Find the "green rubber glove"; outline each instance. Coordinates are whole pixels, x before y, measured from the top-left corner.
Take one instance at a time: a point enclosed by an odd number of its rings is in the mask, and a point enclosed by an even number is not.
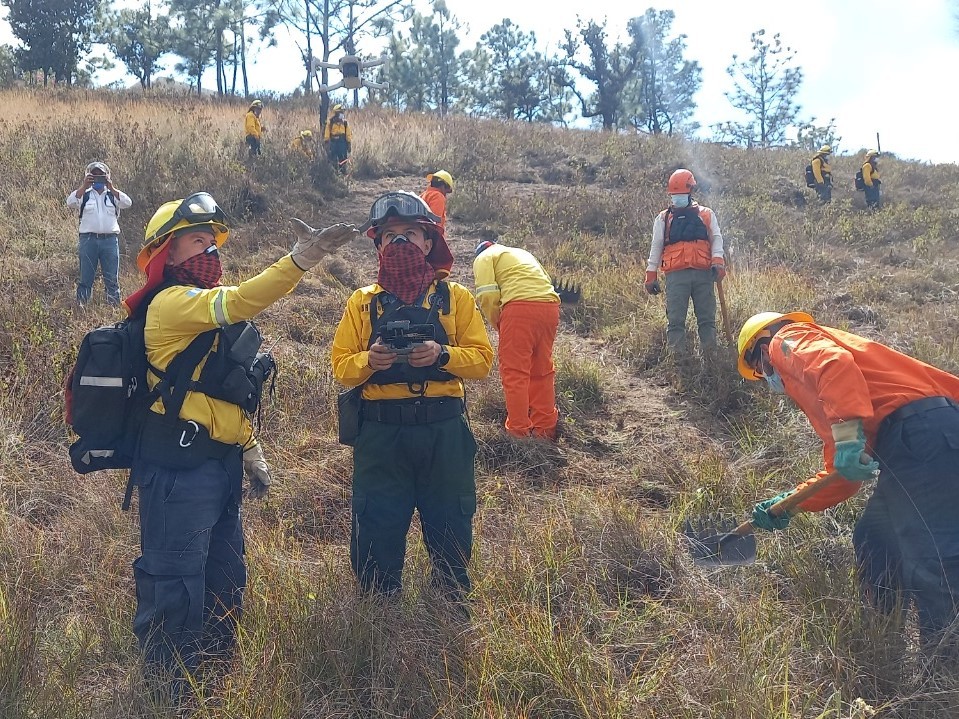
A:
[[[834,424],[831,428],[835,444],[834,468],[847,480],[857,482],[873,479],[879,473],[879,464],[865,453],[865,437],[861,419],[856,419]]]
[[[755,528],[770,531],[786,529],[792,516],[787,512],[777,517],[769,513],[769,508],[783,499],[793,494],[796,490],[791,490],[780,494],[770,499],[757,503],[754,508],[751,521]]]

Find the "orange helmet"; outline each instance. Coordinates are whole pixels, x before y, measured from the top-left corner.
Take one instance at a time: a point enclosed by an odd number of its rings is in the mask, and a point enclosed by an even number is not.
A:
[[[669,178],[667,189],[668,194],[686,194],[691,193],[696,186],[696,181],[691,171],[687,169],[677,169]]]

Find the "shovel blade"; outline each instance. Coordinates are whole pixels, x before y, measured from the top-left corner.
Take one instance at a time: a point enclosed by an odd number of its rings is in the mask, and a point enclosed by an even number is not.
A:
[[[684,527],[684,532],[694,564],[701,566],[732,566],[753,564],[756,560],[757,548],[755,535],[751,533],[742,535],[729,534],[739,526],[738,520],[730,518],[704,518],[697,520],[687,520]]]

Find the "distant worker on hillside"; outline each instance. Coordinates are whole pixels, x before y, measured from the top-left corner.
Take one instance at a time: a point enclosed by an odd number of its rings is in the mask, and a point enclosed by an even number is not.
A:
[[[342,104],[334,104],[330,109],[331,116],[328,120],[324,132],[324,144],[328,156],[342,174],[348,174],[347,161],[351,152],[352,140],[352,134],[351,129],[344,115],[344,110]]]
[[[261,154],[261,142],[263,134],[266,130],[265,125],[261,122],[260,117],[263,108],[263,104],[261,100],[257,99],[252,101],[245,116],[245,125],[246,143],[249,149],[249,156],[253,158]]]
[[[556,439],[558,412],[555,401],[553,347],[558,329],[560,312],[560,297],[554,289],[551,279],[537,259],[529,251],[484,240],[476,248],[473,266],[475,278],[477,303],[489,321],[499,332],[499,366],[507,413],[504,430],[512,436]]]
[[[440,170],[425,176],[429,184],[421,195],[422,199],[426,202],[432,212],[440,218],[440,226],[445,232],[446,226],[446,215],[447,195],[452,194],[454,182],[450,173],[444,170]]]
[[[819,512],[847,500],[878,473],[878,480],[856,525],[852,538],[863,598],[882,612],[903,614],[912,598],[917,604],[921,647],[929,658],[956,651],[954,623],[959,613],[959,492],[959,378],[866,338],[818,324],[805,312],[763,312],[745,321],[738,340],[738,370],[746,380],[765,380],[772,392],[789,396],[805,414],[823,443],[824,469],[796,489],[822,480],[836,470],[842,477],[798,505],[804,511]],[[756,505],[751,521],[757,529],[783,530],[791,520],[789,514],[776,517],[767,510],[790,491]]]
[[[866,205],[868,209],[879,209],[881,205],[881,183],[878,162],[879,153],[875,150],[869,150],[866,154],[864,162],[856,178],[856,188],[865,192]]]
[[[290,148],[305,157],[308,161],[313,162],[316,157],[316,147],[314,137],[312,131],[308,129],[300,132],[290,143]]]
[[[825,204],[831,201],[832,185],[832,177],[831,168],[829,164],[829,156],[832,151],[830,145],[823,145],[811,160],[807,175],[807,186],[814,188],[819,197],[820,201]]]
[[[110,305],[120,305],[119,270],[119,227],[118,220],[120,211],[133,205],[131,198],[113,186],[110,169],[104,162],[92,162],[86,166],[83,180],[80,186],[66,197],[66,206],[79,212],[79,276],[76,292],[77,303],[82,307],[90,300],[98,264],[101,270],[107,300]]]
[[[647,266],[645,289],[650,294],[657,294],[661,291],[657,271],[661,268],[665,276],[666,290],[667,344],[670,351],[682,353],[686,340],[686,319],[691,298],[696,316],[701,347],[708,349],[716,346],[716,298],[713,284],[726,277],[723,240],[715,213],[710,209],[695,203],[690,194],[697,186],[693,173],[686,169],[678,169],[669,178],[667,190],[671,205],[659,214],[654,221],[652,242]]]
[[[389,596],[401,591],[407,536],[414,511],[418,510],[423,539],[432,567],[432,584],[453,603],[465,598],[470,589],[468,566],[472,551],[472,526],[476,503],[474,463],[476,444],[465,415],[464,380],[485,378],[492,364],[493,351],[474,297],[466,287],[447,280],[453,259],[436,218],[419,196],[408,192],[389,192],[374,200],[366,226],[380,262],[376,283],[355,291],[349,299],[334,336],[331,357],[334,378],[348,387],[362,386],[361,421],[354,443],[351,556],[352,567],[363,590]]]

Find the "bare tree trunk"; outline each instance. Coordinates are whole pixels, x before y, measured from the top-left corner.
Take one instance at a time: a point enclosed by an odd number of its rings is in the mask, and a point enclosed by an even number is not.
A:
[[[240,48],[244,97],[249,97],[249,85],[247,67],[247,60],[245,38],[245,32],[242,32],[240,39]]]

